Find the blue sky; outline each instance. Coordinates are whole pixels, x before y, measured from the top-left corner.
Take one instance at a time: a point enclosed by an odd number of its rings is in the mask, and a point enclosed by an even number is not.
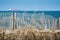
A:
[[[50,10],[55,10],[60,11],[60,0],[0,0],[0,10],[7,10],[11,8],[13,9],[27,11],[25,10],[29,11],[27,10],[32,10],[36,11],[37,10],[44,10],[44,11],[48,10],[52,11]]]

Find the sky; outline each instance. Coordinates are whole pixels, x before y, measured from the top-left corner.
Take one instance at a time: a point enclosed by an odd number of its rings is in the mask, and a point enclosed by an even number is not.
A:
[[[29,11],[33,10],[34,11],[53,11],[51,10],[56,11],[60,11],[60,0],[0,0],[0,10],[7,10],[11,9],[14,10],[18,10]]]

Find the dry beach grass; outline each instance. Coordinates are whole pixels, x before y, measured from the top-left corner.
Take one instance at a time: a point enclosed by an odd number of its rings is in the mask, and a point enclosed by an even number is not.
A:
[[[10,30],[4,30],[4,32],[1,28],[0,31],[0,40],[60,40],[60,30],[56,30],[52,31],[54,30],[45,29],[39,30],[31,27],[30,29],[22,28],[23,29]]]

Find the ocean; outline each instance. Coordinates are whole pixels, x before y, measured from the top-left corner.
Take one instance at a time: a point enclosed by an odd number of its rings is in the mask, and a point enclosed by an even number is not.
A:
[[[56,24],[58,19],[59,19],[60,15],[60,11],[0,11],[0,27],[2,27],[6,29],[7,28],[12,28],[13,27],[13,18],[15,21],[14,22],[15,24],[14,25],[18,26],[18,28],[23,27],[25,24],[27,27],[31,25],[38,28],[43,26],[45,28],[52,28],[53,26],[54,25],[57,29],[57,24]],[[14,18],[13,17],[14,14]],[[54,23],[55,21],[56,23]]]

